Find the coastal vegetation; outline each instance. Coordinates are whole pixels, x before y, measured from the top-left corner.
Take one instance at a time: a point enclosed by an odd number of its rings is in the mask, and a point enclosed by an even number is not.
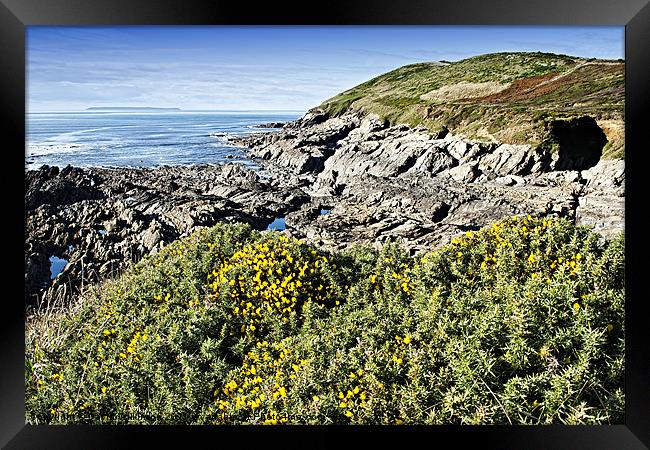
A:
[[[543,53],[497,53],[454,62],[424,63],[401,67],[337,95],[278,132],[252,135],[233,141],[270,172],[270,177],[236,164],[144,168],[43,168],[26,172],[26,330],[25,383],[26,420],[33,424],[621,424],[624,418],[625,298],[624,244],[624,160],[624,148],[623,129],[624,63]],[[54,259],[66,263],[56,275],[49,264]],[[271,231],[276,220],[283,223],[284,232]]]
[[[366,114],[375,113],[392,124],[403,123],[413,126],[423,126],[435,132],[448,130],[455,134],[462,134],[471,139],[517,144],[539,144],[548,140],[548,123],[554,120],[590,117],[596,120],[605,133],[608,141],[603,152],[603,158],[620,158],[624,156],[624,61],[589,59],[546,53],[531,53],[498,53],[482,55],[450,63],[433,62],[408,65],[381,75],[341,93],[322,103],[321,108],[333,115],[340,115],[353,110]]]
[[[26,327],[26,413],[28,423],[153,424],[594,424],[622,423],[624,408],[624,236],[605,241],[589,229],[560,218],[515,216],[454,238],[450,244],[413,256],[391,244],[378,251],[361,245],[333,254],[276,232],[258,232],[245,225],[217,224],[174,242],[129,268],[124,274],[89,289],[71,304],[38,311]],[[572,61],[560,58],[555,66],[540,71],[561,70]],[[514,75],[498,71],[508,81]]]

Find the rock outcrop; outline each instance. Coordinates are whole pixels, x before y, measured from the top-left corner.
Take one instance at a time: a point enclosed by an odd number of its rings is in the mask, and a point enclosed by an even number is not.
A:
[[[201,227],[210,226],[219,221],[247,223],[258,229],[264,229],[277,216],[308,202],[310,198],[299,189],[277,185],[240,165],[228,164],[221,166],[191,166],[148,169],[57,168],[45,166],[38,170],[26,172],[26,240],[25,245],[26,267],[26,304],[35,304],[44,299],[48,301],[72,293],[83,285],[121,270],[129,263],[156,252],[166,244]],[[52,281],[49,260],[53,256],[69,262]]]
[[[218,221],[243,222],[263,231],[276,218],[285,218],[287,234],[306,239],[327,249],[340,249],[359,242],[379,246],[394,240],[414,252],[446,243],[459,233],[475,230],[512,215],[559,215],[592,227],[607,237],[624,230],[624,160],[595,160],[591,151],[588,158],[575,152],[576,140],[563,129],[562,139],[573,146],[559,157],[550,147],[472,142],[446,132],[432,133],[423,128],[411,128],[405,125],[391,126],[377,117],[350,114],[332,118],[317,108],[296,121],[284,124],[280,131],[257,133],[230,142],[248,148],[251,157],[265,168],[258,172],[240,165],[164,167],[154,169],[48,168],[26,172],[26,303],[31,304],[69,296],[85,284],[123,269],[129,263],[161,249],[166,243]],[[54,256],[68,261],[60,274],[50,280],[50,260]]]
[[[380,245],[389,240],[397,240],[415,251],[446,243],[459,232],[478,229],[507,216],[519,214],[544,215],[554,214],[571,218],[579,224],[590,225],[605,236],[610,236],[624,229],[624,160],[571,159],[570,170],[565,170],[568,158],[542,146],[471,142],[445,132],[433,135],[424,128],[411,128],[405,125],[389,126],[377,116],[350,114],[328,119],[326,112],[315,109],[277,133],[253,135],[230,142],[249,148],[251,153],[274,177],[287,185],[300,186],[312,199],[299,210],[289,213],[285,219],[290,234],[308,239],[329,248],[339,248],[360,242]],[[563,134],[563,139],[575,145],[575,139]],[[317,214],[323,208],[332,210],[326,215]]]

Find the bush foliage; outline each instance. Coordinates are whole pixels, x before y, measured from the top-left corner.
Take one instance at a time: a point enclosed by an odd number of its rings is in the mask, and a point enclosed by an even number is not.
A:
[[[274,232],[260,234],[243,225],[220,225],[200,231],[143,260],[118,279],[108,281],[86,294],[77,304],[58,311],[45,310],[28,323],[26,338],[26,408],[29,423],[156,424],[221,423],[304,424],[471,424],[622,423],[624,406],[624,237],[602,243],[597,234],[562,219],[518,217],[457,238],[445,247],[412,258],[394,244],[379,252],[361,246],[333,255]]]

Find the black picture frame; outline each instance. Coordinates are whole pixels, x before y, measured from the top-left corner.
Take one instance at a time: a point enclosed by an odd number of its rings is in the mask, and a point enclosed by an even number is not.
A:
[[[650,5],[647,0],[534,0],[530,1],[502,0],[488,2],[477,0],[429,1],[423,0],[333,1],[317,3],[297,2],[268,2],[255,5],[245,2],[183,0],[0,0],[0,110],[6,131],[3,173],[17,179],[5,180],[5,249],[14,260],[6,258],[0,332],[3,351],[0,356],[0,442],[6,449],[69,448],[148,448],[187,445],[229,446],[232,438],[250,448],[256,442],[268,447],[347,447],[351,441],[395,446],[481,445],[490,448],[544,449],[553,448],[625,449],[648,448],[650,441],[650,357],[645,297],[643,287],[644,258],[642,229],[644,222],[642,157],[645,132],[643,119],[650,103],[648,69],[650,65]],[[24,235],[24,205],[18,185],[24,186],[24,159],[25,117],[25,27],[32,25],[181,25],[192,24],[267,25],[328,24],[406,25],[625,25],[626,97],[625,107],[626,159],[626,332],[625,424],[604,426],[495,426],[365,427],[342,426],[320,427],[293,426],[289,427],[129,426],[25,426],[24,389],[24,307],[22,303],[20,264],[8,263],[24,259],[23,245],[15,236]]]

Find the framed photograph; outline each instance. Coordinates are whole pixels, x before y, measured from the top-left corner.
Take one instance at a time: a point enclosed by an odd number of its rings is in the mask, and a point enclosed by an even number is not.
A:
[[[648,448],[650,441],[647,335],[641,282],[644,263],[641,249],[643,113],[647,109],[650,6],[644,1],[499,4],[417,2],[360,4],[339,2],[308,12],[298,4],[251,6],[221,2],[2,1],[2,96],[9,140],[7,169],[25,189],[21,195],[9,188],[8,226],[25,237],[24,244],[7,240],[11,251],[23,255],[24,303],[7,294],[0,440],[6,448],[125,448],[186,445],[189,439],[271,446],[324,446],[436,442],[504,448]],[[18,268],[7,264],[7,283],[17,287]]]

